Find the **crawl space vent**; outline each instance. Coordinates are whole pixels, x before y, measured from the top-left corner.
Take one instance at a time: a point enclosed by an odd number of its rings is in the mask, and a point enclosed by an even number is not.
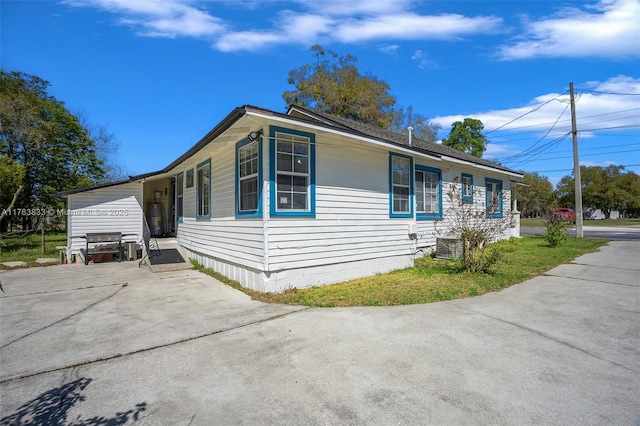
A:
[[[461,240],[448,238],[436,238],[436,257],[445,259],[458,258],[462,257],[462,244]]]

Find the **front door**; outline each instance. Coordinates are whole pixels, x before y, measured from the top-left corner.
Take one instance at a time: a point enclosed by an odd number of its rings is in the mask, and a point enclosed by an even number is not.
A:
[[[183,215],[183,205],[184,183],[184,173],[180,173],[171,179],[171,194],[170,201],[171,221],[171,233],[175,236],[177,232],[178,224],[182,219]]]

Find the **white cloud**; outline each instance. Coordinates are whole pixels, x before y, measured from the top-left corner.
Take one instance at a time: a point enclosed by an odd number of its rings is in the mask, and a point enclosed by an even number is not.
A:
[[[469,18],[461,15],[447,14],[432,16],[419,15],[412,13],[401,13],[403,14],[384,15],[363,19],[349,19],[338,24],[334,33],[336,39],[342,42],[359,42],[378,39],[408,40],[454,39],[467,35],[497,31],[498,26],[502,22],[500,18],[492,17],[479,17]]]
[[[223,52],[240,51],[255,51],[269,46],[275,44],[281,43],[285,40],[282,35],[275,32],[270,33],[264,32],[257,32],[248,31],[244,32],[233,32],[225,34],[216,40],[214,44],[215,48]]]
[[[411,0],[380,0],[368,2],[356,2],[349,0],[319,1],[295,1],[301,10],[283,10],[272,19],[253,22],[249,30],[234,30],[233,27],[245,26],[244,22],[231,22],[212,15],[206,9],[197,7],[194,0],[85,0],[64,0],[65,4],[77,7],[93,7],[120,16],[119,23],[133,27],[139,35],[153,37],[184,37],[205,38],[211,41],[213,46],[222,51],[255,50],[275,45],[290,44],[307,45],[325,40],[333,40],[347,43],[380,40],[452,40],[471,35],[495,32],[502,23],[500,18],[492,16],[468,17],[456,14],[422,15],[411,12]],[[387,53],[397,49],[397,44],[387,47]]]
[[[640,56],[640,0],[602,0],[589,11],[572,8],[565,8],[555,16],[536,21],[525,23],[526,32],[511,43],[501,47],[497,55],[502,59],[509,60],[527,59],[541,57],[592,57],[623,58]]]
[[[628,76],[617,76],[603,82],[592,81],[576,86],[576,119],[581,131],[591,131],[602,128],[629,128],[629,126],[640,127],[640,95],[640,84],[640,79]],[[532,99],[527,105],[503,110],[494,110],[463,115],[438,116],[431,121],[441,125],[444,130],[449,129],[454,121],[462,121],[466,116],[482,120],[487,132],[500,128],[498,132],[515,131],[521,132],[528,131],[543,133],[550,129],[559,116],[565,112],[553,129],[559,134],[570,132],[571,126],[568,93],[548,93]]]
[[[430,120],[442,126],[442,134],[448,134],[452,123],[470,117],[481,120],[490,143],[484,157],[501,161],[523,152],[523,149],[528,149],[528,154],[506,165],[516,167],[520,167],[541,156],[543,151],[547,151],[558,145],[564,140],[570,140],[571,122],[568,93],[548,93],[532,99],[527,105],[503,110],[494,110],[462,115],[439,116]],[[575,86],[576,121],[580,140],[588,139],[604,133],[619,132],[637,132],[640,127],[640,78],[625,76],[617,76],[603,82],[591,81]]]
[[[327,40],[348,43],[375,41],[388,42],[399,40],[455,40],[480,34],[494,34],[503,30],[503,19],[496,16],[466,16],[458,14],[442,14],[432,15],[416,13],[413,0],[386,0],[366,1],[340,0],[302,0],[286,3],[291,8],[282,11],[271,18],[254,20],[247,29],[245,22],[233,22],[214,15],[209,11],[231,6],[224,3],[205,3],[192,0],[62,0],[66,4],[77,7],[93,7],[117,15],[119,24],[131,26],[139,35],[153,37],[182,37],[205,38],[216,48],[225,51],[255,50],[277,45],[290,44],[309,45]],[[524,21],[525,31],[511,42],[500,47],[497,56],[502,59],[511,60],[541,57],[609,57],[620,58],[640,56],[639,24],[640,20],[640,0],[602,0],[594,6],[580,9],[576,7],[564,8],[555,15],[535,21]],[[241,4],[253,11],[264,4],[254,2]]]
[[[504,156],[510,154],[514,151],[514,147],[510,145],[501,145],[489,143],[483,156],[485,158],[496,158]]]
[[[411,57],[412,60],[417,61],[418,61],[418,67],[422,69],[427,68],[437,68],[438,64],[432,60],[428,59],[427,55],[421,50],[417,50]]]
[[[384,45],[379,47],[379,49],[382,53],[389,54],[395,54],[400,47],[400,46],[396,44],[391,44],[393,45]]]
[[[63,3],[73,6],[91,6],[109,12],[121,15],[120,23],[134,27],[140,35],[155,37],[175,37],[179,36],[196,37],[206,37],[221,33],[226,29],[222,20],[186,3],[176,0],[149,0],[141,1],[119,0],[89,0],[85,1],[75,0],[68,0]]]

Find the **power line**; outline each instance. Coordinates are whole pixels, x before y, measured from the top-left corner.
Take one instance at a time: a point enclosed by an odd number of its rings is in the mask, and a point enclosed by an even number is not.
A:
[[[603,121],[584,122],[584,120],[591,118],[607,116],[608,115],[620,114],[626,112],[635,111],[640,110],[640,108],[632,108],[623,110],[598,114],[587,116],[580,117],[580,125],[598,123]],[[541,127],[553,124],[552,122],[546,122],[542,123],[534,124],[523,126],[500,130],[503,132],[512,132],[516,130],[532,128]],[[621,120],[630,118],[634,118],[638,117],[640,120],[640,115],[625,116],[627,117],[616,118],[616,120]],[[510,134],[516,135],[528,133],[534,133],[540,130],[532,130],[527,132],[513,133]],[[566,119],[564,120],[560,120],[561,123],[570,122],[570,119]],[[494,130],[495,132],[498,128]],[[610,119],[610,121],[614,119]]]
[[[556,97],[556,98],[551,99],[535,108],[517,117],[506,123],[505,124],[485,133],[485,135],[487,135],[496,131],[522,118],[529,114],[539,110],[540,109],[544,106],[557,99],[560,103],[560,99]]]
[[[521,153],[513,156],[506,160],[501,160],[506,163],[510,162],[515,161],[514,166],[527,162],[533,161],[535,159],[548,152],[544,150],[546,150],[554,148],[568,138],[571,133],[566,133],[561,137],[553,140],[539,147],[535,150],[527,154]],[[521,157],[528,157],[526,158],[519,158]]]
[[[582,129],[581,128],[580,133],[590,132],[592,131],[603,130],[608,130],[626,128],[640,128],[640,124],[634,124],[632,125],[623,125],[607,127],[598,128],[590,129]]]
[[[562,117],[566,111],[569,106],[569,104],[567,104],[567,105],[546,133],[534,143],[531,147],[520,153],[508,158],[504,159],[504,161],[508,161],[511,159],[515,158],[520,157],[527,154],[527,152],[531,151],[536,145],[549,135],[549,134]]]
[[[553,172],[572,171],[573,171],[573,168],[568,168],[570,169],[564,168],[566,169],[541,170],[536,170],[537,173]],[[640,166],[640,163],[636,164],[629,164],[625,165],[619,164],[615,166],[621,166],[625,168],[632,167]],[[580,166],[583,167],[588,167],[586,166]]]
[[[600,156],[605,155],[614,154],[630,152],[640,152],[639,150],[622,150],[620,151],[615,151],[596,153],[586,154],[582,154],[579,156],[584,157]],[[546,161],[562,159],[573,158],[572,156],[563,156],[559,157],[554,157],[546,158],[543,160],[538,160],[541,161]]]

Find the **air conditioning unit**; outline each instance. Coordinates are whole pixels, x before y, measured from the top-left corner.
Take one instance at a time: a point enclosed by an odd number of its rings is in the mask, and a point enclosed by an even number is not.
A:
[[[436,257],[446,259],[458,258],[462,257],[462,241],[458,239],[450,238],[436,238]]]

